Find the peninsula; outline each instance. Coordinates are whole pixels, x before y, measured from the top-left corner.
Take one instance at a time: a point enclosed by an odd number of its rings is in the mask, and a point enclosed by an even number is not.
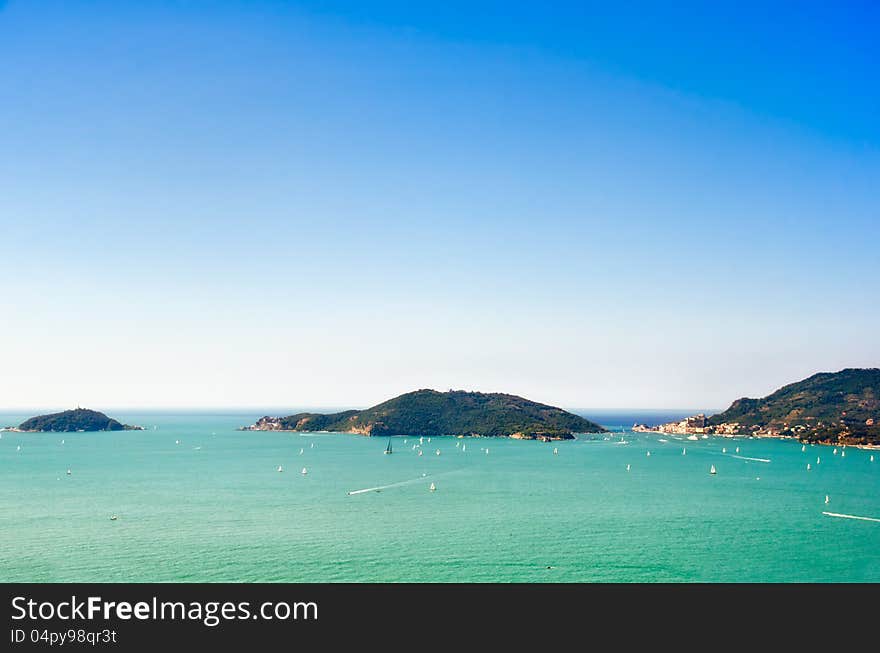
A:
[[[101,431],[144,430],[139,426],[125,425],[101,412],[79,408],[58,413],[36,416],[29,419],[19,425],[15,430],[23,432],[56,432]]]
[[[443,392],[427,389],[423,389],[401,395],[365,410],[351,410],[333,414],[301,413],[285,417],[264,417],[242,430],[279,431],[327,431],[346,432],[370,436],[421,435],[427,436],[454,435],[524,439],[556,440],[573,439],[575,433],[602,433],[606,430],[599,425],[562,409],[534,402],[509,394],[456,391]]]
[[[633,430],[695,435],[710,434],[726,436],[750,435],[758,437],[791,437],[807,442],[869,446],[880,445],[880,368],[850,368],[833,373],[819,373],[781,388],[764,398],[742,398],[734,401],[727,410],[707,418],[703,414],[689,417],[682,421],[653,427],[637,424]]]

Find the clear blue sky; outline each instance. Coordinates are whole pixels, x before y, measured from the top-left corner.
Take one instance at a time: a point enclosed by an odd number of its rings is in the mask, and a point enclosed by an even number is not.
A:
[[[363,406],[417,387],[506,391],[566,407],[724,407],[735,397],[760,395],[817,371],[880,364],[880,7],[875,3],[660,3],[159,2],[11,0],[0,5],[0,406]]]

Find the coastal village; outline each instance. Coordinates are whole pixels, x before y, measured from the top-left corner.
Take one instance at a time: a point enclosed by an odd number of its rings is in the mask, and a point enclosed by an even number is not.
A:
[[[632,430],[636,432],[652,432],[683,435],[717,435],[731,437],[739,435],[750,435],[756,437],[780,437],[779,431],[770,427],[762,430],[759,426],[746,427],[736,422],[711,425],[705,415],[701,413],[684,419],[678,422],[672,422],[650,427],[646,424],[635,424]]]
[[[680,421],[651,426],[644,424],[635,424],[631,430],[638,432],[686,435],[693,439],[712,435],[726,437],[740,436],[802,439],[807,440],[814,439],[820,442],[831,443],[847,443],[851,425],[846,422],[846,413],[842,412],[840,423],[826,423],[820,420],[812,424],[799,424],[791,425],[784,423],[781,428],[774,425],[746,425],[736,422],[726,422],[718,424],[711,424],[705,414],[699,414],[688,417]],[[870,418],[864,421],[865,427],[875,427],[875,419]],[[826,436],[831,430],[836,430],[838,434],[836,441]],[[876,448],[876,445],[862,445],[868,448]],[[823,437],[808,437],[821,433]],[[813,420],[813,417],[805,417],[805,421]],[[864,444],[854,442],[851,444]]]

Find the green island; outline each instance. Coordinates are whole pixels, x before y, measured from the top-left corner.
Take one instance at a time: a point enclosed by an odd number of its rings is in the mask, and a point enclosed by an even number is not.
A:
[[[873,445],[880,444],[880,368],[861,369],[850,368],[834,373],[817,373],[801,381],[784,386],[766,397],[758,399],[742,398],[737,400],[725,411],[708,418],[708,425],[722,431],[757,432],[761,434],[794,437],[805,441],[832,444]]]
[[[284,417],[265,416],[242,430],[307,431],[327,431],[346,432],[372,436],[422,435],[427,436],[454,435],[550,440],[574,439],[574,433],[602,433],[606,430],[599,425],[562,409],[538,403],[510,394],[457,391],[441,392],[428,389],[422,389],[401,395],[365,410],[350,410],[332,414],[300,413]]]
[[[70,432],[144,430],[139,426],[125,425],[101,412],[81,408],[78,408],[57,413],[37,416],[30,418],[18,426],[15,430],[23,432]]]

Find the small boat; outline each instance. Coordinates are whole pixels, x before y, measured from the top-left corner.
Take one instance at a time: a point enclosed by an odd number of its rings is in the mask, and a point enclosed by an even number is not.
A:
[[[657,440],[662,443],[668,443],[668,440],[666,439],[661,438]]]
[[[433,492],[436,491],[436,487],[434,483],[432,482],[429,488],[429,491]]]
[[[389,438],[387,444],[384,454],[388,455],[393,453],[391,438]]]
[[[699,440],[698,436],[696,435],[689,435],[687,438],[688,440],[695,441]]]
[[[628,471],[629,472],[631,468],[631,466],[632,465],[628,464],[626,466],[626,471]]]
[[[558,448],[555,448],[554,446],[553,453],[554,455],[558,455]]]
[[[118,519],[117,515],[113,514],[115,515],[111,515],[110,518],[111,521],[116,521]]]
[[[277,472],[283,472],[283,468],[282,465],[279,465],[277,469]]]
[[[708,435],[704,434],[703,436],[702,434],[702,439],[708,439]]]
[[[710,468],[710,475],[715,475],[717,472],[715,467],[713,463]]]
[[[826,505],[830,503],[830,500],[829,495],[825,495],[825,503]]]
[[[306,467],[303,467],[301,471],[302,476],[303,475],[306,475],[308,472]]]

